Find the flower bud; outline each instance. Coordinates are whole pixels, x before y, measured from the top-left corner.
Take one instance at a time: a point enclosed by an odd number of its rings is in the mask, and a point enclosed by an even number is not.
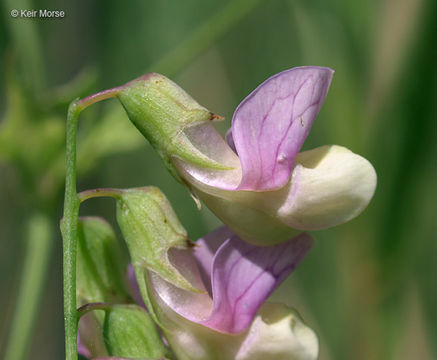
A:
[[[130,82],[119,89],[117,96],[124,107],[130,119],[156,150],[163,159],[170,172],[178,179],[180,179],[170,158],[175,157],[192,164],[207,168],[222,169],[229,168],[211,159],[192,144],[184,131],[190,127],[221,118],[200,105],[175,83],[160,74],[150,73]]]
[[[146,311],[138,306],[132,305],[118,305],[110,308],[106,313],[103,332],[106,345],[109,355],[113,356],[139,359],[148,358],[161,358],[167,355],[168,351],[163,343],[155,325]]]

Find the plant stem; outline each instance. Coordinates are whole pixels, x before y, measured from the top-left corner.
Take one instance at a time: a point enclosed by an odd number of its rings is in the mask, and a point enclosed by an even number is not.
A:
[[[66,360],[77,360],[77,324],[76,299],[76,263],[77,241],[77,233],[79,209],[79,200],[76,191],[76,149],[78,118],[80,111],[77,107],[77,100],[71,103],[68,112],[66,128],[66,175],[65,192],[63,221],[61,226],[63,238],[63,258],[64,304],[65,346]]]
[[[79,193],[78,196],[80,203],[81,203],[86,200],[93,198],[102,197],[107,197],[118,198],[123,190],[119,189],[111,188],[99,188],[97,189],[87,190]]]
[[[79,318],[91,311],[98,310],[110,310],[114,305],[109,303],[97,302],[95,303],[89,303],[82,306],[77,310],[78,316]]]
[[[21,360],[26,358],[31,337],[32,330],[34,326],[41,297],[42,289],[42,285],[47,272],[53,243],[50,220],[46,215],[36,213],[31,216],[28,223],[25,254],[15,310],[9,338],[4,360]]]
[[[95,94],[89,96],[80,100],[78,100],[77,104],[79,112],[86,108],[87,107],[97,102],[107,99],[111,98],[116,97],[118,93],[122,88],[123,87],[115,87],[105,90],[101,91]]]
[[[81,100],[77,99],[71,103],[68,110],[66,128],[66,171],[64,207],[63,219],[61,225],[61,229],[63,237],[63,272],[65,339],[65,344],[66,360],[77,360],[77,339],[78,317],[76,307],[76,273],[77,239],[79,209],[81,201],[77,193],[76,186],[77,160],[77,131],[79,114],[87,107],[93,103],[113,97],[117,96],[117,88],[104,91]]]
[[[92,311],[98,310],[102,310],[107,311],[118,307],[125,308],[137,309],[141,308],[138,305],[134,304],[116,304],[100,302],[95,302],[97,303],[89,303],[82,306],[77,310],[79,318]]]

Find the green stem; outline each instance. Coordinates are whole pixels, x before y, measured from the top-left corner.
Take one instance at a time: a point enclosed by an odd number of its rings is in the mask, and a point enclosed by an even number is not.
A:
[[[114,307],[114,305],[109,303],[97,302],[95,303],[89,303],[82,306],[77,310],[78,316],[80,318],[86,314],[91,311],[98,310],[105,310],[105,311],[109,310]]]
[[[86,200],[93,198],[104,197],[119,198],[120,194],[123,190],[119,189],[111,188],[99,188],[97,189],[87,190],[79,193],[78,196],[80,203],[81,203]]]
[[[139,309],[140,308],[138,305],[132,304],[116,304],[100,302],[95,302],[97,303],[89,303],[82,306],[77,310],[79,318],[92,311],[98,310],[102,310],[107,311],[118,307],[123,308]]]
[[[171,52],[149,67],[150,71],[161,73],[170,76],[177,73],[208,48],[248,14],[265,0],[235,0],[229,2],[213,16],[195,30],[185,39],[176,46]]]
[[[28,224],[25,255],[14,315],[7,347],[4,360],[21,360],[26,358],[35,321],[37,315],[43,287],[42,286],[48,268],[53,243],[50,220],[47,216],[38,213],[32,215]]]
[[[77,337],[78,319],[76,307],[76,273],[77,239],[79,209],[81,201],[77,193],[76,187],[77,159],[77,131],[79,114],[87,107],[96,102],[113,97],[117,96],[117,88],[104,91],[81,100],[77,99],[70,104],[68,111],[66,127],[66,170],[65,191],[63,220],[61,226],[63,238],[63,274],[65,342],[66,360],[76,360],[78,355],[77,352]]]
[[[76,191],[76,145],[78,118],[80,111],[77,104],[78,100],[71,102],[68,112],[66,128],[66,175],[65,192],[63,221],[61,226],[63,238],[63,254],[64,308],[65,336],[65,344],[66,360],[77,360],[77,326],[78,322],[76,308],[76,263],[77,241],[77,233],[79,209],[80,203]]]

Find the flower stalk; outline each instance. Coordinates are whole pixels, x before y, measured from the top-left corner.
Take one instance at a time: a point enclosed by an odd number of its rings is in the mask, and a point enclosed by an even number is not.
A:
[[[68,111],[66,129],[66,173],[65,192],[63,221],[61,225],[61,229],[63,237],[63,279],[64,301],[65,350],[66,360],[77,360],[77,334],[78,318],[76,308],[76,263],[77,241],[77,235],[79,208],[80,203],[76,190],[76,148],[78,119],[80,112],[78,108],[78,100],[74,100],[71,104]]]
[[[65,185],[64,210],[61,226],[63,241],[63,275],[64,309],[65,343],[66,360],[77,360],[77,337],[78,317],[76,307],[76,268],[77,240],[79,209],[81,201],[77,193],[76,183],[77,163],[77,132],[79,115],[85,108],[99,101],[107,99],[116,96],[117,92],[117,87],[88,97],[81,100],[77,99],[71,103],[68,110],[66,128],[66,162]]]

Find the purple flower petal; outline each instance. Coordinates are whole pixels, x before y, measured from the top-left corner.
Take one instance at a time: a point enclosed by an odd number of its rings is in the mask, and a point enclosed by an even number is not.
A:
[[[251,323],[259,308],[269,296],[294,269],[311,247],[312,243],[310,236],[304,233],[289,241],[282,244],[270,247],[260,247],[249,244],[234,236],[221,246],[213,260],[212,271],[212,289],[214,306],[211,315],[203,324],[216,330],[228,333],[239,333],[245,330]]]
[[[208,275],[208,264],[211,264],[210,271],[212,275],[212,302],[209,294],[194,294],[178,288],[166,282],[156,275],[152,277],[152,282],[155,292],[171,309],[189,320],[203,325],[220,332],[233,334],[243,332],[251,323],[259,308],[268,297],[293,270],[312,246],[312,240],[310,236],[304,233],[284,243],[269,247],[259,247],[246,243],[234,235],[229,238],[220,246],[211,260],[211,253],[229,230],[221,227],[212,237],[214,241],[209,249],[200,249],[207,244],[208,238],[200,242],[196,251],[196,257],[200,259],[199,264],[204,275]],[[198,283],[200,276],[189,252],[181,250],[175,250],[169,254],[175,266],[193,283]]]
[[[326,95],[333,75],[333,70],[323,67],[314,67],[300,67],[287,70],[273,76],[261,84],[239,105],[234,114],[232,125],[232,136],[242,167],[242,180],[238,188],[240,190],[271,190],[280,188],[288,182],[295,158],[308,134],[315,118],[318,113]]]
[[[235,144],[233,138],[232,132],[232,128],[229,128],[226,133],[226,141],[230,148],[236,153],[237,153],[236,151]]]
[[[211,275],[212,267],[214,256],[223,243],[233,235],[233,232],[226,226],[222,226],[214,231],[208,234],[203,238],[199,239],[196,243],[194,254],[199,268],[200,274],[204,284],[210,295],[212,295],[211,280]]]

